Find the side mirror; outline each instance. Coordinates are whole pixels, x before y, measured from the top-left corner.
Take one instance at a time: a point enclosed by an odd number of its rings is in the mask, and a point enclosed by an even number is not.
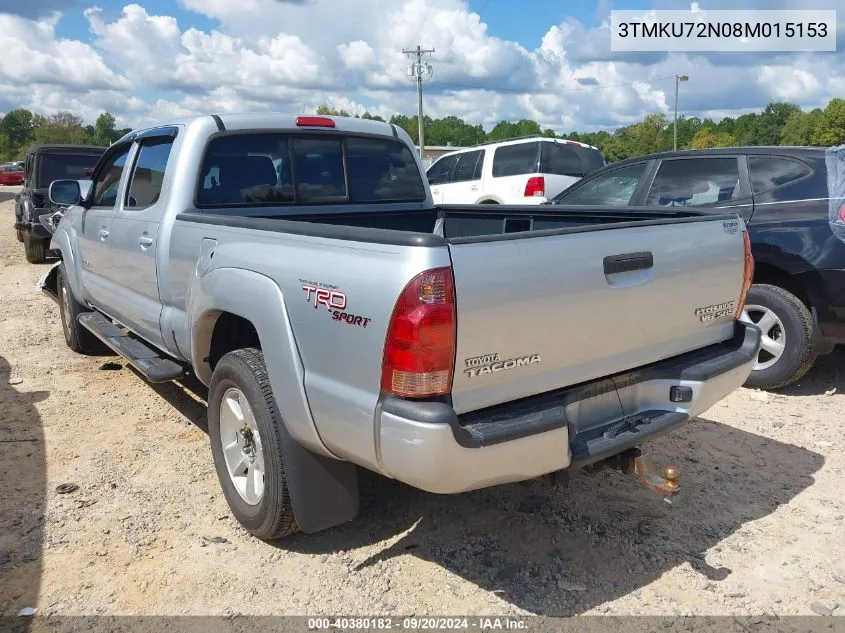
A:
[[[79,181],[74,180],[58,180],[52,182],[49,187],[49,199],[54,204],[65,206],[72,206],[80,203],[82,198]]]

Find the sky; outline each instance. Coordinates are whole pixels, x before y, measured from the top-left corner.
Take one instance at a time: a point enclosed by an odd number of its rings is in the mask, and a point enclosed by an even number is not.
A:
[[[434,117],[455,115],[489,129],[500,120],[532,119],[559,132],[611,129],[659,112],[672,117],[676,73],[690,76],[681,89],[680,110],[684,115],[720,118],[762,109],[769,101],[790,101],[806,108],[823,107],[831,97],[845,97],[845,0],[698,0],[701,9],[839,8],[837,53],[626,53],[610,51],[609,16],[610,9],[689,9],[689,0],[140,0],[0,0],[0,113],[22,106],[45,115],[67,109],[91,123],[101,111],[113,113],[121,127],[138,127],[198,113],[262,111],[307,113],[324,103],[360,114],[366,111],[384,116],[416,113],[415,86],[406,76],[408,61],[401,50],[419,45],[436,50],[429,60],[435,73],[425,85],[425,114]]]

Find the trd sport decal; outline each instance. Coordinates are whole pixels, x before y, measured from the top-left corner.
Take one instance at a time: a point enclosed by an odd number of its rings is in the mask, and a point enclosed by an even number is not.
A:
[[[533,354],[502,360],[499,354],[489,354],[465,359],[465,365],[464,374],[471,378],[512,369],[526,366],[542,362],[539,354]]]
[[[335,286],[313,282],[300,279],[305,296],[307,302],[313,306],[315,310],[322,306],[332,315],[331,320],[365,328],[371,323],[371,318],[347,312],[348,299],[346,294]]]

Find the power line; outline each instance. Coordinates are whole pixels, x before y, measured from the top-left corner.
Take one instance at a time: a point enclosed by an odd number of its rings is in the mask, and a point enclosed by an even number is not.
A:
[[[671,75],[670,76],[660,77],[649,80],[643,80],[614,84],[599,84],[577,88],[563,88],[556,90],[538,90],[514,88],[496,87],[487,87],[475,85],[455,83],[433,83],[432,87],[448,90],[471,90],[501,93],[528,94],[529,95],[557,95],[572,92],[587,92],[595,90],[601,90],[632,86],[639,83],[649,82],[654,83],[666,80],[671,79],[675,76]]]
[[[411,58],[416,57],[416,61],[412,61],[408,69],[408,77],[416,81],[418,101],[418,126],[419,148],[420,159],[423,157],[424,147],[424,128],[423,105],[423,92],[422,85],[424,79],[430,79],[433,75],[433,68],[430,62],[423,62],[423,55],[429,55],[435,52],[434,48],[430,49],[424,49],[418,44],[416,49],[407,50],[403,48],[402,53]]]

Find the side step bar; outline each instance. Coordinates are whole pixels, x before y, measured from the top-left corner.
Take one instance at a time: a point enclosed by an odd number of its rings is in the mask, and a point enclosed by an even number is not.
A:
[[[158,351],[120,329],[99,312],[91,312],[78,315],[78,322],[93,334],[112,350],[121,356],[150,382],[157,383],[170,381],[184,376],[187,372],[186,368],[173,360],[163,357]]]

